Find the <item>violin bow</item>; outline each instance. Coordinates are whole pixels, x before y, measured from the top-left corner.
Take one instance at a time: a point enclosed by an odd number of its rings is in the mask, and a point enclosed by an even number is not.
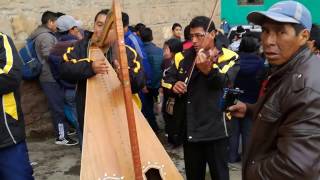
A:
[[[211,12],[210,19],[210,21],[206,29],[206,34],[208,33],[210,32],[208,32],[211,25],[213,21],[213,18],[215,10],[218,4],[218,1],[217,0],[213,0],[214,3],[215,1],[213,8]],[[187,87],[189,83],[194,70],[196,62],[196,61],[195,59],[192,65],[191,70],[189,74],[186,78],[184,82],[186,85]]]

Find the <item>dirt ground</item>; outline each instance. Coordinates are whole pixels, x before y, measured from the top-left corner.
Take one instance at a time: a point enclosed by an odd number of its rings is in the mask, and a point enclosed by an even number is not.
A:
[[[30,160],[32,164],[34,171],[34,176],[36,180],[79,180],[80,168],[80,164],[81,154],[79,146],[68,146],[58,145],[54,144],[55,140],[52,135],[47,135],[41,136],[41,135],[36,138],[27,138],[29,151]],[[175,164],[181,173],[185,177],[184,173],[184,169],[183,152],[182,147],[178,148],[173,148],[167,143],[166,143],[164,134],[162,133],[159,137],[165,148]],[[240,180],[241,176],[240,165],[236,163],[236,168],[230,169],[230,180]],[[207,173],[207,178],[205,179],[211,180],[209,173]],[[159,123],[162,126],[161,120],[160,118]]]

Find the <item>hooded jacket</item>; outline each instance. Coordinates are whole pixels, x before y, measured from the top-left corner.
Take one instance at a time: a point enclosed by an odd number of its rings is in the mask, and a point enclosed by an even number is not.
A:
[[[42,70],[40,74],[39,79],[41,82],[56,82],[51,73],[49,64],[48,59],[50,52],[50,51],[57,42],[57,40],[53,32],[44,25],[40,25],[37,29],[35,29],[33,33],[30,35],[28,39],[35,40],[35,48],[37,55],[38,58],[42,65]]]

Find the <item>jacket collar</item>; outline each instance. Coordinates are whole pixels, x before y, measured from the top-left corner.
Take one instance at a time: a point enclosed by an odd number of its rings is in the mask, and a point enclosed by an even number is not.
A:
[[[129,30],[125,33],[124,37],[125,36],[126,39],[129,35],[134,34]]]
[[[153,45],[155,44],[151,41],[147,42],[143,42],[145,46]]]
[[[311,56],[312,54],[307,45],[304,45],[292,56],[288,62],[283,65],[279,66],[280,67],[275,67],[275,71],[272,73],[271,74],[270,78],[273,78],[280,77],[287,73],[291,72],[296,64]]]

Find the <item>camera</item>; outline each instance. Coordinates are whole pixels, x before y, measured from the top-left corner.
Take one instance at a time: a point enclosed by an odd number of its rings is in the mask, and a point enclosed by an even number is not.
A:
[[[236,89],[230,88],[224,88],[223,91],[223,95],[220,102],[220,107],[222,111],[226,111],[228,107],[229,107],[236,104],[239,98],[239,96],[245,91],[238,89],[240,88],[234,88]]]

